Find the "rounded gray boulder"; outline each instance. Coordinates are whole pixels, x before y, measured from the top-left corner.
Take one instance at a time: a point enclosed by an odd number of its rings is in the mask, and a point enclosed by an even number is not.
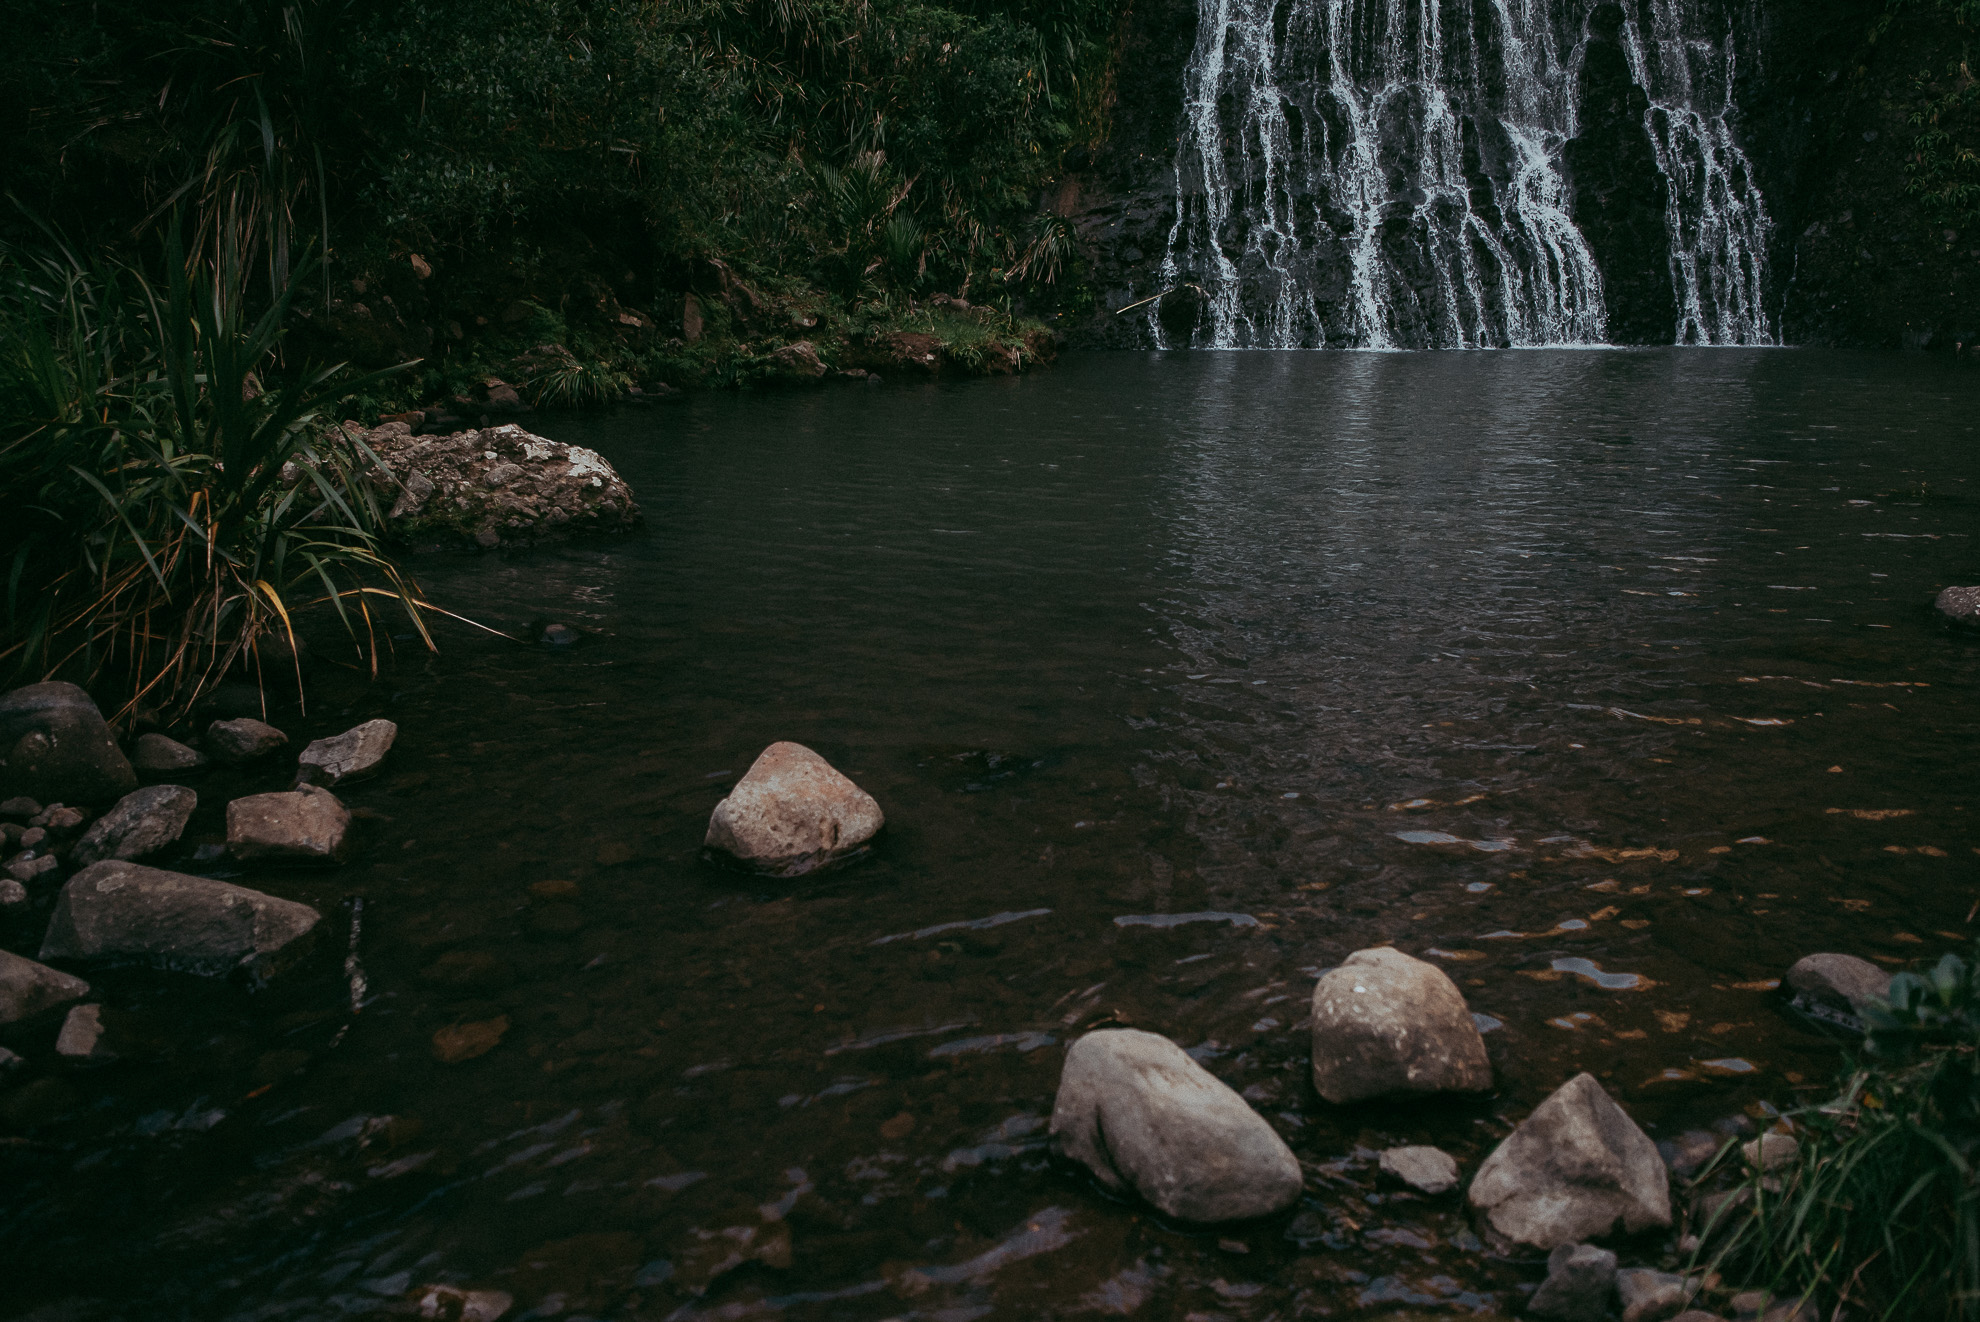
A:
[[[194,973],[221,974],[239,969],[264,976],[290,958],[321,922],[319,913],[309,906],[224,882],[112,860],[96,863],[73,876],[59,893],[40,952],[40,959],[140,963]]]
[[[1460,992],[1442,970],[1387,946],[1355,952],[1319,979],[1312,998],[1312,1069],[1315,1088],[1329,1102],[1344,1103],[1389,1095],[1489,1090],[1493,1077],[1481,1035]]]
[[[0,797],[29,794],[45,802],[99,804],[112,801],[138,787],[136,775],[93,700],[78,686],[56,680],[15,689],[0,697]]]
[[[1304,1182],[1300,1164],[1278,1134],[1243,1099],[1164,1036],[1124,1028],[1088,1033],[1069,1048],[1049,1128],[1064,1153],[1088,1166],[1105,1186],[1132,1190],[1166,1214],[1185,1221],[1209,1223],[1256,1218],[1284,1209],[1298,1198]]]
[[[757,870],[780,876],[799,875],[859,853],[884,824],[884,816],[874,799],[812,750],[796,743],[778,742],[768,746],[711,814],[704,845],[727,854]]]

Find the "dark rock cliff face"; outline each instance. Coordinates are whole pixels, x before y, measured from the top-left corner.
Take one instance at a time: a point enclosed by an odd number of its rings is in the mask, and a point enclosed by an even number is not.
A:
[[[1622,344],[1666,344],[1672,341],[1678,313],[1668,255],[1667,188],[1643,125],[1650,100],[1632,79],[1621,37],[1624,18],[1620,5],[1601,5],[1591,17],[1579,89],[1579,135],[1567,144],[1563,161],[1573,185],[1572,216],[1590,244],[1603,276],[1610,341]]]
[[[1783,343],[1952,350],[1980,339],[1980,222],[1962,230],[1908,187],[1920,129],[1909,120],[1930,98],[1973,81],[1961,65],[1967,31],[1926,0],[1887,14],[1880,0],[1757,0],[1726,6],[1725,25],[1737,32],[1739,63],[1735,131],[1762,187],[1773,226],[1764,306]],[[1101,309],[1067,331],[1072,343],[1090,348],[1151,345],[1146,308],[1115,316],[1115,310],[1162,292],[1160,270],[1176,214],[1174,154],[1181,135],[1183,76],[1197,34],[1196,0],[1141,0],[1124,19],[1109,140],[1093,153],[1076,153],[1045,206],[1072,222]],[[1578,93],[1579,134],[1563,153],[1575,218],[1600,265],[1613,343],[1670,344],[1678,318],[1666,234],[1666,188],[1643,128],[1647,99],[1633,83],[1619,33],[1624,9],[1606,2],[1591,9]],[[1186,287],[1154,305],[1177,341],[1186,340],[1200,308]]]

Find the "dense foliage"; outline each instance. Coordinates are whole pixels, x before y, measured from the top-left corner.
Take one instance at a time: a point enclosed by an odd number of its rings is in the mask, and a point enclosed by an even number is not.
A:
[[[0,174],[28,205],[67,229],[113,245],[146,228],[174,198],[194,203],[208,242],[220,216],[238,217],[264,237],[256,260],[279,288],[305,238],[328,230],[331,280],[415,251],[492,287],[568,284],[578,268],[645,295],[688,286],[694,262],[718,257],[760,279],[784,278],[846,293],[932,288],[983,293],[1054,276],[1061,234],[1035,221],[1037,189],[1069,144],[1096,125],[1111,11],[1096,0],[418,0],[27,0],[0,59]]]
[[[1980,1042],[1980,964],[1948,955],[1927,974],[1897,974],[1882,1002],[1868,1008],[1866,1050],[1836,1099],[1794,1117],[1802,1144],[1795,1164],[1772,1176],[1755,1172],[1719,1224],[1726,1233],[1712,1248],[1712,1265],[1733,1281],[1770,1289],[1782,1296],[1816,1299],[1823,1317],[1840,1308],[1849,1316],[1889,1321],[1929,1317],[1957,1322],[1980,1318]]]
[[[1980,224],[1980,83],[1973,75],[1974,39],[1980,36],[1980,0],[1890,0],[1886,11],[1871,28],[1871,43],[1887,37],[1895,23],[1927,25],[1944,31],[1942,64],[1919,69],[1910,76],[1902,109],[1915,134],[1905,161],[1906,190],[1919,199],[1927,216],[1935,223],[1958,231]]]

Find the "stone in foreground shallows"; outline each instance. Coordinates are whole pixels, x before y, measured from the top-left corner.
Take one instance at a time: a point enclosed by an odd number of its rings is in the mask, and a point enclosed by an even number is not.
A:
[[[1437,1147],[1412,1145],[1388,1149],[1379,1154],[1379,1167],[1385,1173],[1426,1194],[1437,1195],[1456,1187],[1460,1178],[1459,1166],[1455,1158]]]
[[[329,787],[344,781],[357,779],[374,772],[394,743],[399,728],[390,720],[374,719],[336,736],[312,741],[299,756],[298,783]]]
[[[95,704],[81,688],[66,682],[50,681],[13,690],[0,697],[0,797],[27,793],[47,802],[98,804],[109,802],[137,787],[136,775]]]
[[[79,978],[5,951],[0,951],[0,1024],[13,1023],[89,994],[89,985]]]
[[[122,861],[104,861],[73,876],[59,894],[40,953],[42,959],[133,961],[194,973],[223,974],[237,968],[264,975],[317,927],[321,917],[314,908],[228,883],[171,872]]]
[[[1944,616],[1955,622],[1969,624],[1980,624],[1980,586],[1951,586],[1942,590],[1936,598],[1935,606]]]
[[[725,852],[759,870],[782,876],[796,876],[858,852],[880,829],[885,819],[876,801],[810,749],[796,743],[780,742],[770,745],[712,812],[704,844]]]
[[[106,859],[137,860],[178,841],[198,801],[193,790],[175,785],[159,785],[134,790],[91,825],[76,846],[70,859],[74,865],[85,866]]]
[[[115,1058],[113,1052],[104,1045],[104,1026],[101,1019],[102,1005],[86,1004],[73,1007],[69,1012],[59,1033],[55,1046],[57,1056],[76,1062],[103,1063]]]
[[[1548,1277],[1529,1303],[1527,1311],[1530,1315],[1558,1322],[1605,1322],[1608,1316],[1608,1302],[1616,1275],[1617,1256],[1612,1252],[1587,1244],[1562,1244],[1554,1249],[1548,1258]]]
[[[341,861],[345,853],[350,813],[331,792],[315,786],[303,786],[294,791],[257,794],[232,801],[227,806],[227,837],[229,853],[242,861],[312,862]]]
[[[1785,979],[1796,1006],[1825,1020],[1860,1028],[1863,1007],[1871,998],[1881,999],[1888,991],[1891,975],[1868,961],[1851,955],[1835,953],[1819,953],[1803,957],[1790,968]]]
[[[131,759],[136,770],[143,774],[168,775],[197,769],[206,765],[208,759],[204,754],[163,734],[153,732],[141,735],[136,742]]]
[[[1206,1223],[1254,1218],[1281,1210],[1299,1197],[1304,1178],[1296,1158],[1269,1125],[1244,1100],[1165,1037],[1132,1029],[1091,1032],[1073,1043],[1067,1055],[1049,1128],[1066,1154],[1084,1163],[1108,1187],[1132,1189],[1161,1211],[1183,1220]]]
[[[252,718],[243,718],[215,721],[209,726],[204,738],[207,751],[217,761],[229,764],[244,763],[271,753],[287,744],[288,736],[277,728]]]
[[[1388,947],[1357,951],[1318,980],[1312,999],[1313,1080],[1317,1091],[1329,1102],[1346,1103],[1385,1095],[1487,1090],[1493,1079],[1482,1038],[1461,994],[1442,970]]]
[[[1612,1100],[1593,1076],[1582,1072],[1546,1099],[1481,1165],[1467,1193],[1471,1203],[1484,1217],[1487,1229],[1506,1241],[1548,1249],[1609,1234],[1619,1224],[1628,1233],[1671,1224],[1668,1172],[1654,1144]]]
[[[1648,1268],[1627,1268],[1615,1273],[1615,1288],[1623,1314],[1623,1322],[1664,1322],[1684,1310],[1697,1290],[1697,1285],[1681,1276]]]

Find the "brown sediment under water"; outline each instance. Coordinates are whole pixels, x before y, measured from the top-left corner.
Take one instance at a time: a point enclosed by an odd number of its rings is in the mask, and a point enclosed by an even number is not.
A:
[[[1220,1317],[1517,1312],[1536,1271],[1480,1252],[1456,1196],[1414,1198],[1379,1179],[1374,1151],[1436,1142],[1471,1169],[1519,1117],[1577,1070],[1591,1070],[1657,1139],[1822,1099],[1840,1049],[1785,1009],[1774,982],[1800,954],[1843,950],[1895,967],[1970,946],[1980,886],[1978,645],[1932,617],[1938,588],[1980,578],[1980,378],[1936,360],[1860,353],[1677,351],[1090,356],[1028,378],[718,397],[608,416],[535,419],[535,430],[604,452],[639,493],[646,524],[626,540],[420,561],[423,585],[450,608],[505,629],[548,617],[583,631],[575,647],[521,646],[449,626],[434,657],[407,642],[378,681],[320,664],[307,714],[281,718],[298,741],[383,715],[402,729],[383,775],[339,792],[360,816],[353,860],[329,872],[241,871],[193,861],[228,797],[281,774],[214,771],[178,865],[317,904],[331,933],[324,961],[265,991],[125,969],[95,979],[136,1047],[116,1065],[62,1073],[43,1039],[5,1038],[34,1064],[1,1098],[0,1314],[71,1318],[306,1319],[387,1315],[431,1281],[510,1292],[514,1318]],[[1166,1223],[1053,1158],[1044,1133],[1066,1042],[1110,1023],[1168,1034],[1251,1101],[1309,1167],[1301,1206],[1265,1223],[1206,1230]],[[1314,978],[1354,950],[1384,942],[1442,965],[1479,1013],[1499,1086],[1490,1097],[1334,1108],[1312,1093],[1306,1020]],[[699,853],[709,810],[767,743],[809,744],[876,796],[889,820],[870,855],[836,872],[776,881],[716,868]],[[361,1012],[344,974],[357,900]]]

